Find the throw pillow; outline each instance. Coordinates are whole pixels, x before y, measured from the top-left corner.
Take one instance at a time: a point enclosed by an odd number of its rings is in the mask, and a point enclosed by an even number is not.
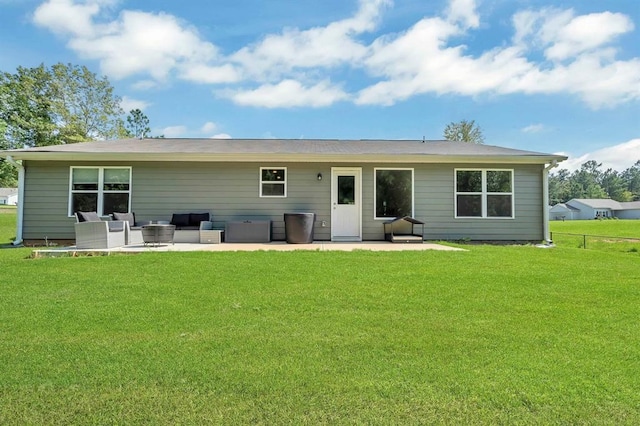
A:
[[[98,216],[96,212],[77,212],[78,221],[81,222],[97,222],[101,221],[100,217]]]
[[[189,226],[199,226],[201,221],[209,221],[209,213],[190,213],[189,216]]]
[[[136,226],[135,225],[135,215],[132,211],[132,213],[124,213],[114,212],[113,215],[113,219],[116,221],[126,221],[128,222],[130,227]]]

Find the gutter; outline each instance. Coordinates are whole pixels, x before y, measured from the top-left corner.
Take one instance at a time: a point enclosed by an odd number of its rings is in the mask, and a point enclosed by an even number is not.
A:
[[[542,205],[543,209],[543,229],[544,241],[548,244],[552,244],[550,235],[549,218],[549,181],[548,176],[550,170],[558,166],[558,161],[553,159],[550,164],[543,169],[543,201]]]
[[[18,170],[18,189],[17,222],[16,237],[12,244],[15,246],[20,246],[23,242],[23,227],[24,205],[25,170],[21,162],[18,162],[10,155],[5,158],[9,163],[14,165]]]

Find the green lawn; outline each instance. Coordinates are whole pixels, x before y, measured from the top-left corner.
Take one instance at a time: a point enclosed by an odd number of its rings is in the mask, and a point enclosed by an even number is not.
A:
[[[0,270],[6,271],[0,289],[0,424],[422,424],[640,424],[640,273],[638,254],[562,248],[542,249],[529,246],[471,246],[464,252],[315,252],[155,253],[101,257],[28,259],[28,249],[0,249]]]
[[[554,243],[562,247],[570,247],[583,248],[586,241],[587,249],[606,251],[616,251],[630,253],[640,253],[640,220],[574,220],[570,221],[550,221],[550,228]]]
[[[0,245],[7,244],[12,241],[15,237],[16,233],[16,210],[15,206],[0,205]]]

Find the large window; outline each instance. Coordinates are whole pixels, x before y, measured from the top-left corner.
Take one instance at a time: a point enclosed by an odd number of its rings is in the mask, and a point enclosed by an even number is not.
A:
[[[378,168],[374,170],[375,178],[375,219],[384,219],[408,216],[413,217],[413,169],[386,169]]]
[[[72,167],[70,173],[69,215],[71,216],[78,211],[94,211],[101,215],[105,216],[114,212],[129,212],[131,195],[131,167]]]
[[[262,167],[260,170],[260,197],[286,197],[287,191],[286,185],[287,177],[287,172],[286,168],[270,168]]]
[[[456,169],[455,174],[455,217],[460,218],[470,217],[487,218],[514,218],[513,187],[513,170],[502,170]]]

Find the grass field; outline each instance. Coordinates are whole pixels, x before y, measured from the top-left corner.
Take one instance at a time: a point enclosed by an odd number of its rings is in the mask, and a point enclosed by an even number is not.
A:
[[[524,246],[465,246],[467,252],[352,252],[156,253],[102,257],[28,259],[28,249],[0,249],[0,270],[7,271],[0,290],[0,424],[440,424],[640,424],[640,326],[638,320],[640,301],[640,271],[637,254],[564,248],[542,249]],[[14,234],[3,229],[9,223],[0,215],[0,236]]]
[[[13,206],[0,205],[0,245],[10,243],[16,234],[16,208]]]
[[[616,251],[630,253],[640,253],[640,220],[575,220],[571,221],[550,221],[550,228],[554,243],[562,247],[567,247],[584,248],[585,242],[588,249],[604,251]]]

